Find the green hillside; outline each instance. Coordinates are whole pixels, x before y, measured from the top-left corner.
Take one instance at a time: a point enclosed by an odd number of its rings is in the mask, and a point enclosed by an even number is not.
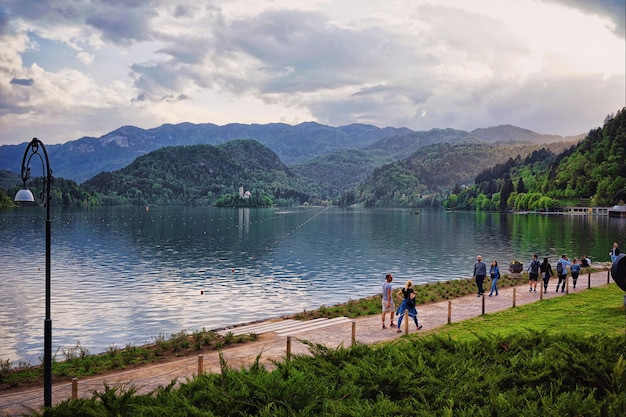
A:
[[[204,145],[165,147],[138,158],[125,168],[112,172],[104,172],[85,182],[88,188],[103,195],[103,204],[165,205],[210,205],[218,199],[227,195],[237,193],[240,185],[255,196],[268,196],[277,204],[300,204],[309,200],[308,190],[304,182],[296,175],[290,171],[270,149],[253,140],[236,140],[218,146]]]
[[[364,180],[372,173],[374,169],[395,160],[389,153],[379,149],[370,150],[348,150],[316,157],[302,164],[293,165],[291,169],[301,177],[311,181],[312,186],[318,187],[326,198],[335,198],[343,192],[354,189],[359,183]]]
[[[622,192],[626,187],[626,107],[615,114],[607,117],[603,127],[591,130],[587,136],[577,144],[559,152],[549,149],[538,150],[524,158],[511,159],[505,163],[488,168],[476,176],[474,186],[452,194],[445,202],[446,208],[477,209],[523,210],[553,210],[564,204],[571,205],[610,206],[626,198]]]
[[[428,205],[439,206],[444,197],[450,193],[456,186],[473,184],[476,175],[486,168],[504,162],[513,155],[528,155],[542,146],[537,144],[516,144],[459,143],[461,144],[439,143],[421,148],[406,159],[383,166],[374,170],[371,176],[357,187],[352,197],[349,192],[344,195],[344,203],[349,204],[358,203],[370,207],[415,207]],[[544,145],[561,151],[568,144],[561,142]]]

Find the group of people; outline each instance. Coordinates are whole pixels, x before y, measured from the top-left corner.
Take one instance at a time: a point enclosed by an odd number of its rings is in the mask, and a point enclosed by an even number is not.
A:
[[[567,267],[570,269],[573,283],[573,288],[576,288],[578,278],[582,267],[590,266],[591,260],[585,255],[571,261],[564,253],[556,263],[556,271],[558,278],[556,292],[566,292]],[[544,292],[548,292],[548,286],[550,278],[554,275],[554,272],[548,258],[544,257],[542,262],[539,261],[537,254],[534,254],[527,269],[529,276],[529,292],[537,292],[537,286],[540,273],[543,280],[543,286]],[[487,266],[482,260],[482,256],[478,255],[477,260],[474,266],[473,278],[475,279],[478,290],[478,298],[484,294],[483,284],[487,274]],[[500,277],[500,273],[497,261],[493,260],[489,272],[491,279],[491,290],[488,296],[498,295],[497,281]]]
[[[484,294],[484,290],[483,286],[485,278],[487,274],[487,268],[486,264],[482,260],[482,256],[478,254],[477,260],[474,266],[473,278],[475,278],[478,289],[478,298]],[[498,292],[497,283],[500,277],[500,273],[497,261],[496,260],[492,260],[489,272],[491,280],[491,290],[489,294],[489,298],[493,296],[495,291],[495,296],[498,296]]]
[[[413,320],[416,326],[417,330],[419,330],[423,327],[418,323],[415,297],[416,297],[415,291],[412,287],[412,281],[410,280],[406,281],[405,287],[396,293],[396,296],[402,300],[400,307],[396,310],[392,294],[392,284],[393,278],[392,274],[387,274],[385,281],[383,284],[382,307],[382,328],[386,329],[385,321],[387,313],[390,313],[390,327],[394,328],[396,325],[394,322],[394,315],[398,316],[397,331],[398,333],[402,332],[400,327],[406,311]]]
[[[397,311],[393,299],[391,283],[393,279],[392,274],[387,274],[383,284],[382,307],[382,328],[386,329],[385,321],[387,313],[390,313],[390,327],[396,327],[394,321],[394,314],[398,316],[397,332],[401,332],[400,327],[405,311],[412,317],[418,330],[423,327],[418,324],[415,297],[415,293],[412,287],[412,282],[408,280],[404,288],[397,292],[397,297],[403,300]],[[556,272],[558,279],[555,292],[565,292],[567,283],[567,269],[570,268],[573,288],[576,288],[578,278],[582,268],[591,266],[591,260],[585,255],[581,256],[570,261],[567,255],[563,254],[556,264]],[[473,273],[478,290],[478,298],[484,294],[484,281],[488,272],[491,279],[491,290],[488,297],[498,296],[498,290],[497,283],[500,277],[500,273],[497,261],[492,259],[489,271],[487,271],[487,266],[482,260],[482,256],[478,254]],[[534,254],[527,269],[529,277],[529,292],[536,292],[540,273],[543,281],[543,292],[548,292],[548,284],[554,272],[547,256],[543,258],[543,262],[539,261],[538,255]],[[620,254],[618,244],[614,243],[610,253],[612,264]]]
[[[573,288],[576,288],[578,277],[583,266],[590,266],[591,260],[586,256],[580,257],[580,260],[575,258],[571,261],[564,253],[556,263],[556,271],[558,279],[556,288],[556,292],[565,292],[567,280],[567,268],[569,267],[571,272]],[[539,274],[541,274],[543,282],[543,288],[544,292],[548,292],[548,286],[550,278],[554,275],[554,272],[548,258],[544,257],[542,263],[538,259],[538,255],[534,254],[527,270],[529,274],[529,292],[536,292]]]

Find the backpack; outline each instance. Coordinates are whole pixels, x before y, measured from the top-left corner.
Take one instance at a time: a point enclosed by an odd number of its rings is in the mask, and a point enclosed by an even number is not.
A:
[[[540,267],[540,263],[538,260],[534,259],[533,258],[531,265],[531,272],[536,273],[538,272]]]
[[[557,268],[557,274],[562,275],[564,273],[564,269],[563,264],[562,262],[558,262],[557,265],[556,270]]]

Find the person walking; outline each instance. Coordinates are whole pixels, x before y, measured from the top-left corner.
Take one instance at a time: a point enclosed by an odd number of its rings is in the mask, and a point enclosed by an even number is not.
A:
[[[421,330],[422,326],[418,324],[416,305],[415,299],[416,295],[412,287],[412,280],[407,280],[405,287],[400,290],[397,294],[398,297],[402,297],[403,299],[402,303],[399,308],[397,312],[398,320],[398,327],[397,332],[400,333],[402,332],[401,328],[401,324],[404,317],[404,312],[408,310],[409,317],[412,317],[416,326],[417,330]]]
[[[561,258],[557,262],[557,267],[556,267],[558,278],[558,282],[556,288],[556,292],[559,292],[559,286],[561,286],[561,292],[564,292],[565,290],[567,274],[567,266],[572,264],[564,253]]]
[[[617,241],[613,245],[609,254],[611,258],[611,263],[614,263],[620,253],[620,252]]]
[[[389,311],[390,315],[390,327],[395,327],[394,321],[395,305],[392,295],[392,282],[393,278],[392,274],[387,274],[386,279],[382,286],[382,329],[386,329],[385,321],[386,315]]]
[[[576,288],[577,280],[579,276],[581,269],[581,265],[579,264],[577,259],[575,257],[572,262],[571,269],[571,273],[573,286],[574,290]]]
[[[491,290],[489,296],[491,298],[495,290],[495,295],[498,296],[497,282],[500,276],[500,274],[498,264],[496,260],[492,260],[490,269],[491,283]]]
[[[478,292],[477,296],[479,297],[483,295],[484,291],[483,286],[484,279],[487,273],[486,264],[482,260],[482,255],[477,255],[477,261],[474,266],[473,278],[475,278],[477,287],[478,287]]]
[[[527,270],[529,273],[529,292],[536,291],[537,286],[540,267],[541,263],[538,259],[538,255],[534,254],[532,259]]]
[[[550,264],[547,257],[544,257],[543,263],[541,264],[540,271],[542,272],[543,276],[543,284],[544,292],[547,292],[548,285],[550,277],[553,275],[553,272]]]

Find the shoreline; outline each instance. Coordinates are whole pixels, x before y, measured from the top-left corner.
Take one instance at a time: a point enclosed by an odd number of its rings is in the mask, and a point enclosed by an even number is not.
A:
[[[273,322],[288,319],[293,319],[306,321],[321,317],[330,318],[338,317],[343,315],[352,318],[366,317],[373,315],[380,314],[380,306],[381,294],[373,294],[357,299],[353,299],[328,306],[322,305],[314,309],[290,313],[279,316],[239,323],[229,326],[218,327],[201,331],[215,333],[266,322]],[[418,295],[417,302],[418,307],[443,301],[456,299],[474,293],[476,288],[474,278],[459,278],[454,280],[440,281],[434,281],[413,285]],[[519,273],[514,273],[507,271],[502,275],[499,281],[499,288],[503,289],[527,283],[527,272],[523,271]],[[124,351],[129,346],[149,349],[164,342],[162,335],[152,337],[155,342],[142,344],[138,346],[127,344],[125,348],[118,348],[119,351]],[[608,264],[596,262],[591,264],[586,273],[584,268],[580,274],[592,273],[609,270]],[[195,351],[180,355],[164,355],[172,359],[144,363],[136,366],[146,366],[151,364],[167,362],[181,357],[194,355]],[[101,357],[111,353],[109,349],[104,351],[83,356],[81,351],[76,353],[81,357]],[[171,335],[170,340],[178,335],[186,334],[191,337],[199,331],[190,332],[183,329]],[[368,306],[370,314],[352,311],[346,312],[346,309],[357,309],[363,305]],[[399,284],[393,287],[394,296],[404,286]],[[28,365],[26,369],[40,369],[43,365]],[[487,289],[491,281],[488,275],[483,283]],[[65,363],[75,358],[63,360],[55,360],[55,363]],[[15,369],[15,364],[11,364],[11,369]],[[453,292],[451,288],[456,288],[457,292]],[[85,347],[79,346],[82,349],[89,350]],[[79,341],[74,348],[78,347]],[[556,278],[552,277],[551,282]]]
[[[198,360],[193,356],[175,357],[168,361],[140,365],[131,369],[116,369],[105,374],[77,377],[80,385],[78,396],[82,398],[89,397],[94,389],[102,388],[104,384],[117,387],[136,386],[141,393],[147,393],[159,386],[166,386],[174,380],[183,381],[199,372],[220,373],[223,360],[231,368],[245,367],[258,361],[271,368],[273,361],[285,359],[285,338],[271,332],[258,335],[258,339],[250,343],[235,344],[224,350],[196,353]],[[517,286],[501,288],[500,297],[486,298],[477,298],[473,294],[446,301],[428,303],[419,307],[419,322],[424,324],[424,329],[416,333],[411,324],[410,334],[419,334],[436,332],[445,327],[448,307],[453,304],[452,322],[456,323],[481,316],[480,310],[481,300],[488,309],[481,314],[491,314],[511,309],[511,299],[517,287],[517,305],[521,306],[541,301],[538,293],[530,293],[524,290],[528,281],[520,280]],[[309,354],[311,346],[319,344],[332,349],[350,344],[350,331],[346,324],[329,328],[316,330],[295,338],[292,355]],[[25,406],[37,408],[41,405],[41,383],[32,385],[0,390],[0,412],[9,412],[20,409]],[[357,318],[353,320],[358,326],[358,343],[373,345],[393,341],[404,335],[392,329],[380,330],[380,310],[374,315]],[[69,399],[72,394],[72,383],[68,381],[54,381],[55,403]],[[606,286],[606,270],[602,269],[591,273],[591,288]],[[551,291],[543,295],[544,300],[566,296],[568,294]],[[573,294],[584,291],[588,286],[581,283],[580,289],[568,292]],[[310,342],[304,344],[300,339]]]

